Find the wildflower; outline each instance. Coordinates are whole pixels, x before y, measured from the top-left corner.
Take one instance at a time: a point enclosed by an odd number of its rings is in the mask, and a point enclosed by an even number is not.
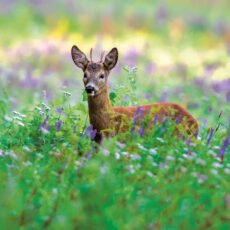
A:
[[[209,149],[211,150],[208,150],[208,154],[215,157],[216,155],[216,154],[213,150]]]
[[[27,152],[30,152],[31,151],[29,147],[27,146],[23,146],[23,150]]]
[[[152,162],[152,166],[157,167],[158,167],[158,164],[156,162]]]
[[[206,145],[207,143],[207,147],[210,143],[213,137],[214,131],[214,130],[212,127],[210,130],[209,136],[207,140],[207,141]]]
[[[198,183],[201,184],[207,179],[207,176],[205,175],[200,175],[198,178]]]
[[[19,121],[17,121],[17,124],[23,127],[25,126],[23,122]]]
[[[180,168],[183,173],[187,172],[187,168],[183,166]]]
[[[41,133],[48,134],[49,133],[49,129],[41,127],[40,130],[43,132]]]
[[[3,150],[0,149],[0,157],[5,155],[3,153]]]
[[[48,119],[49,121],[49,116],[48,114],[42,123],[40,127],[40,129],[43,128],[45,128],[47,124]]]
[[[130,154],[129,153],[124,151],[125,152],[121,152],[122,155],[125,156],[129,156]]]
[[[119,148],[125,148],[126,144],[122,143],[117,141],[116,144]]]
[[[148,171],[146,172],[147,176],[152,177],[154,177],[154,174],[152,172]]]
[[[147,150],[144,146],[139,143],[137,143],[137,146],[142,150],[147,151]]]
[[[190,174],[194,177],[198,177],[198,173],[197,172],[193,172]]]
[[[214,175],[218,175],[218,171],[215,169],[211,169],[210,172]]]
[[[158,121],[158,114],[156,114],[154,118],[154,122],[153,120],[154,125],[155,127]]]
[[[182,116],[183,115],[179,114],[176,119],[175,121],[177,125],[178,124],[180,123],[182,119]]]
[[[91,153],[92,152],[88,151],[85,158],[86,160],[90,158],[91,157]]]
[[[63,107],[61,106],[59,107],[57,107],[56,110],[56,114],[61,115],[62,111],[63,111]]]
[[[58,189],[57,188],[53,188],[52,191],[53,194],[57,194],[58,193]]]
[[[223,166],[223,165],[217,162],[215,163],[213,163],[213,167],[218,168],[222,168]]]
[[[218,157],[222,159],[223,160],[225,152],[229,144],[230,140],[230,134],[224,141],[222,146],[221,147],[218,154]]]
[[[166,159],[168,161],[174,161],[176,159],[172,156],[167,156]]]
[[[227,169],[224,169],[224,171],[226,174],[230,174],[230,169],[229,168],[225,168]]]
[[[105,165],[104,165],[100,167],[100,172],[101,174],[105,174],[108,170],[108,167]]]
[[[91,141],[92,140],[96,137],[96,131],[97,130],[93,129],[93,127],[91,123],[87,128],[84,135],[90,137]]]
[[[29,161],[25,162],[23,162],[23,165],[27,166],[31,166],[33,164]]]
[[[60,131],[62,125],[62,121],[60,119],[57,123],[56,121],[56,131]]]
[[[202,165],[202,166],[206,165],[206,162],[202,159],[198,158],[196,161],[196,163]]]
[[[51,109],[47,104],[43,102],[42,104],[43,106],[46,110],[50,110]]]
[[[132,174],[136,173],[135,172],[133,165],[128,165],[127,167],[128,171]]]
[[[116,152],[115,155],[115,159],[119,160],[120,158],[120,154]]]
[[[110,152],[109,150],[105,149],[102,150],[104,156],[109,156]]]
[[[178,159],[180,162],[184,162],[184,159],[182,158],[178,158]]]
[[[140,160],[141,158],[142,157],[137,154],[132,154],[131,157],[132,160]]]
[[[151,155],[156,155],[157,153],[156,149],[152,148],[149,150],[149,151]]]
[[[159,142],[164,143],[164,139],[159,137],[156,138]]]
[[[144,136],[144,130],[143,126],[141,126],[138,132],[141,138],[142,137]]]
[[[6,121],[11,122],[13,119],[9,116],[5,115],[4,118]]]

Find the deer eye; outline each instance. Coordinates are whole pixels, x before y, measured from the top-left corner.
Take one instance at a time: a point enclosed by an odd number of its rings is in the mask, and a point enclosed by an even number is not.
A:
[[[85,72],[84,74],[84,79],[88,78],[87,77],[87,74]]]
[[[104,79],[105,77],[102,73],[99,77],[100,79]]]

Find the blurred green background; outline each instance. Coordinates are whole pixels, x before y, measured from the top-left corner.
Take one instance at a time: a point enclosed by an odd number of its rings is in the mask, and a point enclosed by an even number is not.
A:
[[[229,229],[230,191],[229,183],[230,167],[230,134],[230,0],[172,0],[164,1],[136,0],[128,1],[114,0],[110,1],[38,0],[24,1],[0,0],[0,197],[0,219],[2,229],[41,229],[46,227],[50,229],[93,229],[137,229]],[[164,124],[156,126],[149,135],[142,136],[137,133],[128,132],[106,140],[96,154],[94,145],[89,137],[88,128],[87,103],[83,88],[82,71],[75,66],[71,58],[70,49],[75,44],[88,55],[91,47],[93,48],[93,60],[98,60],[102,50],[107,52],[114,46],[118,47],[119,57],[117,66],[112,70],[110,78],[110,96],[114,105],[124,106],[137,105],[156,102],[177,102],[187,109],[199,122],[200,130],[199,137],[194,142],[179,140],[171,135],[172,129]]]

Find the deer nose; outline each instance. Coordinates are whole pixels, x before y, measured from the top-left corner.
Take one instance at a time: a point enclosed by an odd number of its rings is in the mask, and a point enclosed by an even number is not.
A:
[[[94,92],[95,92],[95,88],[92,86],[90,85],[85,88],[87,93],[90,94]]]

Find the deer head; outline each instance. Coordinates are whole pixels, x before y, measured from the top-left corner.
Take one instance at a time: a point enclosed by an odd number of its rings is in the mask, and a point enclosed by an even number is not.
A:
[[[87,57],[77,46],[73,46],[71,50],[72,59],[77,66],[82,69],[84,74],[83,76],[83,80],[85,88],[86,91],[89,96],[95,96],[101,94],[107,87],[107,82],[110,71],[116,65],[118,58],[118,52],[117,48],[113,48],[105,57],[104,62],[103,59],[103,53],[101,54],[101,58],[99,62],[93,62],[92,57],[92,48],[90,51],[90,59],[89,61]]]

